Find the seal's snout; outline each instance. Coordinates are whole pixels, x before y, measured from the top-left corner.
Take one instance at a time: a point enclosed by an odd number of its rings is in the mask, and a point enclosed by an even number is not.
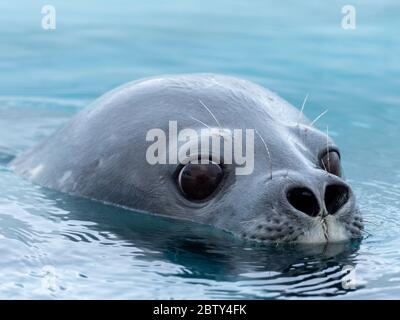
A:
[[[321,212],[321,207],[317,198],[313,191],[308,188],[304,187],[295,187],[288,190],[286,196],[288,201],[291,206],[295,209],[311,217],[317,217]],[[350,195],[350,191],[349,187],[344,184],[339,184],[335,184],[329,185],[325,188],[324,199],[324,204],[326,213],[332,215],[336,213],[349,201]]]
[[[296,181],[296,185],[288,188],[285,196],[286,204],[289,210],[287,216],[290,220],[293,215],[297,218],[291,221],[291,225],[298,227],[301,231],[301,235],[295,237],[295,241],[312,243],[323,242],[334,242],[347,240],[350,237],[361,234],[362,225],[356,222],[356,215],[355,199],[349,186],[338,179],[328,182],[323,179],[317,179],[315,184],[309,183],[300,184]]]

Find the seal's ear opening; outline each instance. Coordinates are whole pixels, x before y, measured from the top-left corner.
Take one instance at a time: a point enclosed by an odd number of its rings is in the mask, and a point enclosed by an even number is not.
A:
[[[316,217],[320,211],[320,207],[317,199],[314,194],[310,189],[303,187],[294,187],[287,192],[287,198],[289,202],[295,209],[304,213],[312,217]]]

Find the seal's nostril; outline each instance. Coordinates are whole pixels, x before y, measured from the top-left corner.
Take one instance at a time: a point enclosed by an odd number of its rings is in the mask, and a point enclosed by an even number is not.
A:
[[[349,189],[347,186],[343,185],[330,185],[326,187],[324,200],[326,208],[329,214],[335,214],[349,199]]]
[[[296,209],[310,216],[314,217],[318,215],[320,208],[317,200],[314,194],[310,189],[302,187],[296,187],[289,190],[287,194],[287,198],[290,204]]]

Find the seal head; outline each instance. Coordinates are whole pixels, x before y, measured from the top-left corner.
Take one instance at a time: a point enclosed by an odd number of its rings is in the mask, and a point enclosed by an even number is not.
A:
[[[363,225],[352,189],[343,179],[340,150],[329,136],[313,127],[300,111],[272,92],[248,81],[226,76],[210,74],[192,74],[154,77],[129,83],[113,90],[101,97],[81,112],[66,125],[45,141],[17,158],[12,164],[17,173],[42,186],[150,213],[212,225],[250,239],[266,242],[337,242],[360,237]],[[250,130],[254,132],[253,144],[249,149],[252,155],[252,167],[243,174],[237,174],[242,165],[227,162],[226,157],[230,151],[224,146],[217,156],[202,146],[195,152],[178,154],[183,144],[195,144],[205,135],[229,138],[235,130]],[[177,158],[182,161],[149,162],[149,132],[165,132],[168,148],[159,147],[156,153],[159,160]],[[182,129],[189,129],[198,136],[193,141],[193,134],[186,142],[178,137]],[[177,132],[171,132],[171,123],[176,125]],[[244,142],[242,151],[248,147]],[[205,134],[202,129],[210,129]]]

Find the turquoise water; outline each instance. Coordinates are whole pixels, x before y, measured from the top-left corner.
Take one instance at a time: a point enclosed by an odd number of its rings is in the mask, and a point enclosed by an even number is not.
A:
[[[322,6],[312,1],[212,1],[208,0],[154,1],[51,1],[57,12],[57,29],[49,32],[41,28],[41,1],[18,1],[0,4],[0,298],[284,298],[400,298],[400,126],[400,6],[395,0],[373,1],[351,1],[356,9],[356,30],[343,30],[341,25],[343,1],[330,1]],[[328,108],[328,113],[316,124],[321,130],[328,130],[341,148],[346,176],[354,188],[366,221],[366,234],[362,242],[325,247],[262,246],[243,241],[213,228],[147,216],[46,190],[21,179],[8,169],[7,164],[16,154],[32,146],[62,125],[89,102],[114,87],[128,81],[158,73],[214,72],[239,76],[262,84],[299,107],[308,93],[305,113],[312,119]],[[351,288],[343,286],[346,266],[350,266],[355,279]]]

